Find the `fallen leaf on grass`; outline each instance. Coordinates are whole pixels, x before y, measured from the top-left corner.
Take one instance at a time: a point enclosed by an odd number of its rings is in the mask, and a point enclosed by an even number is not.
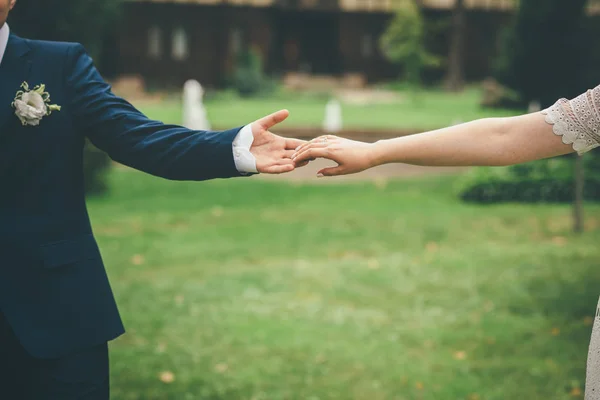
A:
[[[570,395],[573,397],[580,397],[582,394],[582,392],[580,388],[578,387],[573,387],[571,391],[570,390]]]
[[[216,365],[215,366],[215,370],[220,373],[223,373],[227,371],[228,369],[228,365],[224,363],[220,363]]]
[[[426,250],[429,252],[435,252],[439,249],[439,245],[435,242],[430,242],[426,244]]]
[[[135,265],[141,265],[143,264],[145,260],[143,256],[139,254],[135,254],[131,259],[131,263]]]
[[[376,259],[369,259],[368,264],[368,268],[371,269],[379,269],[379,267],[380,265],[378,260]]]
[[[175,380],[175,376],[172,372],[168,371],[162,371],[160,375],[160,380],[164,383],[171,383]]]

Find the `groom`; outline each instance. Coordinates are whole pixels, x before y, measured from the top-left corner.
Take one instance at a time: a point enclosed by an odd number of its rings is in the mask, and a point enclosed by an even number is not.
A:
[[[0,399],[64,400],[73,399],[109,399],[109,391],[107,342],[123,334],[124,330],[90,224],[85,204],[82,165],[82,151],[86,137],[117,161],[156,176],[174,180],[200,180],[234,177],[256,173],[282,173],[295,169],[290,155],[302,142],[273,135],[268,129],[287,118],[287,111],[281,111],[246,126],[221,132],[194,131],[150,120],[125,101],[113,95],[81,45],[27,40],[11,34],[5,20],[17,0],[0,0]]]

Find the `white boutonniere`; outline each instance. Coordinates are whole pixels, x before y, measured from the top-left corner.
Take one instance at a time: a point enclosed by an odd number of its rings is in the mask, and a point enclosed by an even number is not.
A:
[[[45,85],[43,84],[35,86],[31,91],[27,82],[23,82],[21,86],[22,90],[18,91],[14,100],[11,105],[15,110],[15,114],[19,119],[23,125],[38,126],[43,117],[48,116],[54,111],[61,111],[61,106],[50,104],[50,97],[49,93],[45,91]]]

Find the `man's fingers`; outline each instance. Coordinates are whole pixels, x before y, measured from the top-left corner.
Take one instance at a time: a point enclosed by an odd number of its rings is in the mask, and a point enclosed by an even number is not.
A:
[[[288,159],[291,159],[294,154],[295,154],[295,150],[285,150],[284,153],[284,157]]]
[[[293,171],[295,168],[294,164],[288,164],[290,163],[283,165],[277,165],[271,166],[265,169],[265,173],[272,174],[279,174]]]
[[[274,159],[270,161],[268,165],[259,167],[259,172],[263,173],[274,174],[278,174],[295,170],[295,163],[291,159],[287,158],[281,158],[279,159]]]
[[[278,160],[276,163],[276,165],[295,165],[294,161],[289,158],[285,158]]]
[[[342,166],[338,166],[336,167],[332,167],[323,169],[319,171],[317,175],[318,177],[329,176],[334,176],[343,174],[343,168]]]
[[[258,120],[256,122],[262,129],[267,130],[271,129],[275,125],[284,121],[289,115],[289,110],[281,110]]]
[[[286,140],[285,138],[285,146],[286,150],[294,150],[308,142],[303,140],[291,138],[287,138]]]

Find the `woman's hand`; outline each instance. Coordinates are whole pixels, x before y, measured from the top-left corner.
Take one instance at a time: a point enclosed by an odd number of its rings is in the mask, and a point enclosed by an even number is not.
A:
[[[374,148],[373,144],[350,140],[330,135],[325,135],[317,138],[298,147],[292,159],[296,165],[300,165],[306,162],[319,158],[329,159],[336,162],[339,166],[322,169],[318,172],[318,176],[333,176],[351,174],[360,172],[377,165]]]

